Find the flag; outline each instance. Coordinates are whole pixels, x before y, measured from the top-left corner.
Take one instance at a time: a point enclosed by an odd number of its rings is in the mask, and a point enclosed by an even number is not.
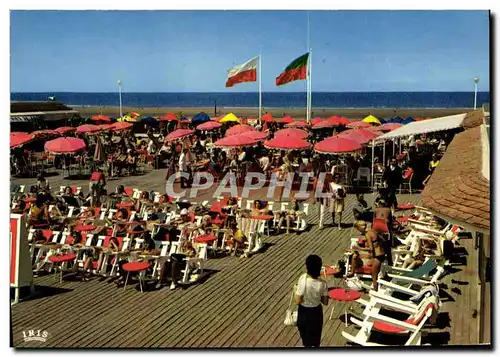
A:
[[[257,66],[259,58],[258,56],[251,59],[243,64],[236,66],[232,68],[228,71],[228,77],[226,83],[226,87],[231,87],[238,83],[249,82],[255,82],[257,75]]]
[[[280,75],[280,76],[276,78],[276,85],[278,86],[283,85],[292,81],[298,80],[302,80],[306,79],[307,75],[307,67],[308,63],[309,53],[306,53],[293,61],[290,65],[288,65],[285,69]]]

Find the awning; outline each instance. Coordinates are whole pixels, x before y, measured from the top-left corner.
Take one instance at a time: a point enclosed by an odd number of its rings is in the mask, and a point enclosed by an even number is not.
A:
[[[397,138],[426,133],[435,132],[454,129],[460,127],[467,113],[449,116],[436,118],[423,121],[413,122],[387,133],[379,137],[374,141],[381,142],[384,140],[392,140]]]
[[[29,115],[27,116],[11,116],[10,118],[10,122],[32,122],[36,120],[39,120],[43,117],[40,115]]]

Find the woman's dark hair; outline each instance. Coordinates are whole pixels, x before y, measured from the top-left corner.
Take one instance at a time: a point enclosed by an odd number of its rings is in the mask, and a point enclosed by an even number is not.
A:
[[[306,259],[306,263],[305,261],[307,272],[310,276],[314,278],[318,278],[320,276],[322,267],[322,260],[319,256],[315,255],[309,255]]]

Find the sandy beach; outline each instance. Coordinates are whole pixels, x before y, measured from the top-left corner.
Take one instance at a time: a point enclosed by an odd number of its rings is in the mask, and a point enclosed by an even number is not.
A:
[[[471,108],[434,108],[430,109],[422,108],[352,108],[313,108],[312,117],[326,117],[334,115],[341,115],[351,119],[359,119],[371,114],[377,117],[390,118],[395,116],[406,117],[438,117],[468,112],[474,110]],[[182,114],[188,117],[192,116],[202,111],[211,116],[220,116],[231,112],[238,116],[252,118],[258,117],[258,108],[231,108],[227,107],[223,108],[217,108],[216,115],[213,107],[122,107],[123,113],[130,112],[137,112],[144,116],[161,116],[169,112],[177,114]],[[119,107],[99,107],[73,107],[83,116],[90,116],[100,114],[111,116],[118,117],[120,113]],[[263,113],[267,112],[278,118],[289,115],[297,119],[304,119],[306,115],[305,109],[276,108],[263,108]]]

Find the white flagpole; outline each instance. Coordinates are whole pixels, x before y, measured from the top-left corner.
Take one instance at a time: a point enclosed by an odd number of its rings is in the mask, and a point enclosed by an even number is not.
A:
[[[312,55],[310,39],[310,13],[308,10],[307,15],[308,13],[307,32],[307,47],[309,54],[308,58],[307,73],[307,111],[306,115],[307,123],[310,124],[311,122],[311,118],[312,102],[311,98],[312,90],[311,65],[312,65]]]
[[[262,110],[262,94],[261,75],[261,67],[262,69],[261,62],[261,53],[259,53],[259,58],[258,73],[259,91],[259,124],[261,124]]]

